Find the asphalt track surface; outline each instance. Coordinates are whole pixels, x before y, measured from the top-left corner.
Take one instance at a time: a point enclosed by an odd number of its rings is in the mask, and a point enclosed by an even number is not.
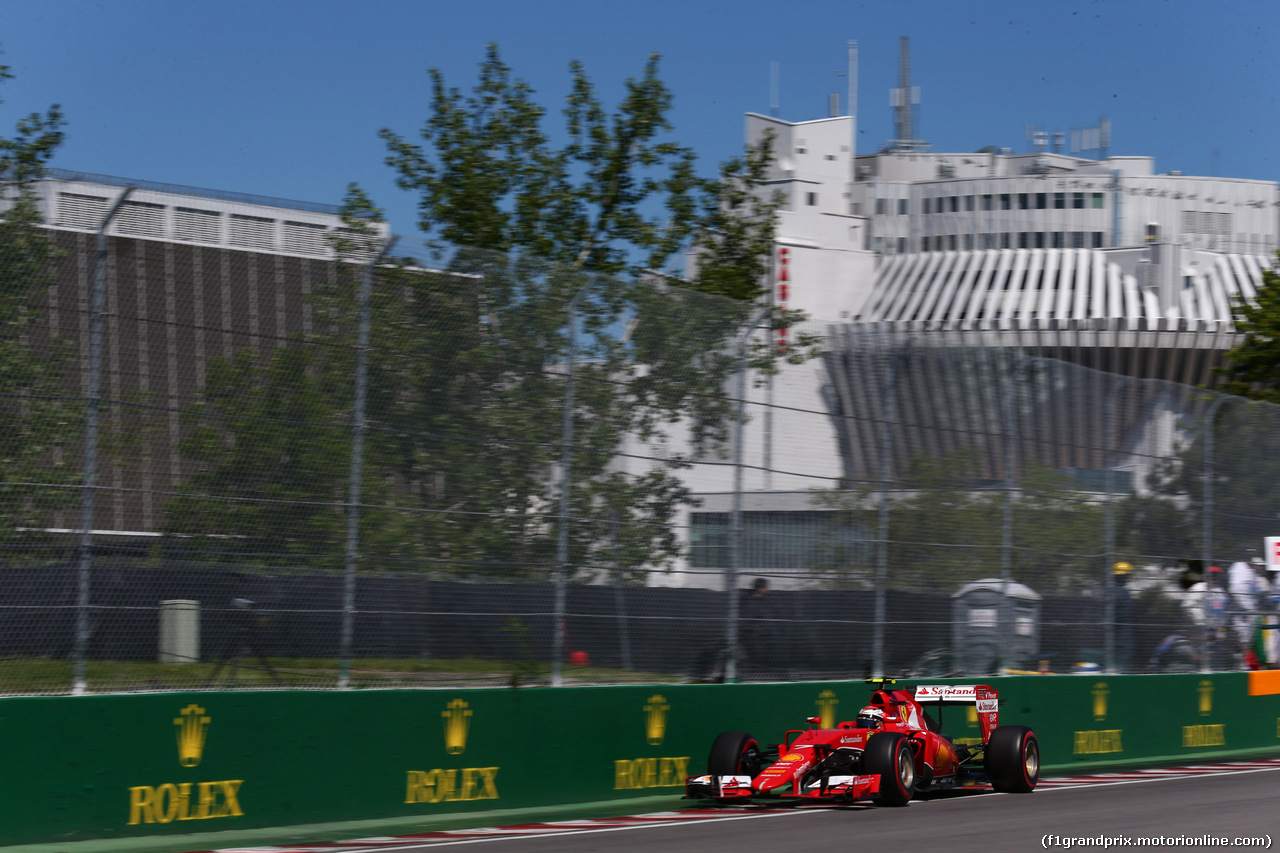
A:
[[[477,853],[582,853],[589,851],[697,851],[701,853],[741,853],[745,851],[864,850],[1013,851],[1067,848],[1045,836],[1069,838],[1108,836],[1130,839],[1131,850],[1142,836],[1226,837],[1228,844],[1183,843],[1183,850],[1228,849],[1234,837],[1263,837],[1280,845],[1280,765],[1261,768],[1244,765],[1201,777],[1163,776],[1041,788],[1028,796],[965,791],[917,800],[902,808],[862,806],[734,811],[687,820],[667,820],[596,829],[546,826],[529,836],[487,836],[481,830],[472,837],[386,843],[348,841],[342,847],[353,852],[393,851],[468,850]]]

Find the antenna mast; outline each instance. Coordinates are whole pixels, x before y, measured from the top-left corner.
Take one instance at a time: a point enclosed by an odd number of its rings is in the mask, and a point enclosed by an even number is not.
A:
[[[910,79],[909,38],[900,37],[900,87],[891,91],[891,104],[894,109],[896,138],[891,144],[895,150],[903,151],[924,150],[928,148],[927,143],[915,139],[913,124],[913,107],[920,103],[919,87],[912,87]]]
[[[858,63],[858,41],[849,41],[848,46],[848,92],[846,104],[848,113],[852,119],[851,159],[857,154],[857,85]]]

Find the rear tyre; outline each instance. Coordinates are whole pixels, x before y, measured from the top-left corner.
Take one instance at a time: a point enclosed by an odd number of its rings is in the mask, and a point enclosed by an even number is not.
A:
[[[737,731],[726,731],[717,736],[710,750],[707,765],[709,774],[718,776],[729,775],[744,775],[754,777],[760,772],[762,762],[758,743],[749,733]]]
[[[905,806],[911,799],[916,789],[916,777],[914,759],[907,736],[897,732],[880,732],[871,736],[867,742],[863,756],[864,767],[868,774],[880,776],[878,802],[890,806]]]
[[[1037,737],[1032,729],[1022,726],[999,726],[992,733],[985,751],[985,765],[993,787],[997,792],[1014,793],[1030,793],[1037,785],[1040,768],[1040,754]]]

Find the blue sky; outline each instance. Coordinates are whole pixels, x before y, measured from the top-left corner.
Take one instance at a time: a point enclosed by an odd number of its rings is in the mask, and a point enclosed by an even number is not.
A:
[[[1027,151],[1025,125],[1064,130],[1112,119],[1112,153],[1155,156],[1157,170],[1280,180],[1280,114],[1274,36],[1280,29],[1280,3],[1267,0],[1079,2],[759,2],[755,0],[595,0],[450,0],[253,0],[0,0],[0,47],[17,78],[0,87],[0,126],[11,128],[21,115],[60,102],[68,118],[68,139],[53,165],[122,177],[337,204],[348,182],[359,182],[388,213],[396,232],[416,229],[415,197],[396,188],[377,132],[382,126],[413,135],[428,114],[428,67],[440,67],[452,85],[471,86],[486,42],[498,42],[505,61],[539,93],[555,132],[568,83],[568,62],[581,59],[606,102],[615,103],[626,77],[637,75],[650,51],[662,54],[662,76],[675,93],[674,138],[698,151],[705,173],[741,148],[744,112],[769,112],[770,62],[780,63],[780,117],[799,121],[826,115],[828,92],[845,93],[846,42],[859,41],[859,151],[873,151],[893,135],[888,91],[897,81],[899,36],[911,38],[913,82],[923,91],[917,133],[940,151],[973,151],[990,144]]]

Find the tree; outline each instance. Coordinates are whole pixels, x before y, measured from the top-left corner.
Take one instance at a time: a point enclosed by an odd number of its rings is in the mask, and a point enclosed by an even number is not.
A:
[[[673,96],[658,76],[659,57],[651,54],[640,78],[626,81],[626,94],[614,115],[607,115],[580,63],[570,63],[571,85],[565,108],[567,144],[553,149],[541,127],[546,111],[534,101],[534,91],[502,62],[496,45],[489,44],[475,90],[469,96],[446,86],[442,71],[432,68],[431,114],[419,133],[425,145],[410,142],[387,128],[380,132],[392,155],[386,160],[398,173],[399,186],[418,192],[421,229],[454,245],[505,252],[518,250],[577,270],[613,274],[629,269],[662,269],[702,226],[701,203],[710,186],[696,175],[693,151],[663,137],[671,128],[667,115]]]
[[[574,366],[578,385],[574,421],[572,560],[577,564],[622,563],[632,568],[659,563],[678,552],[669,524],[689,493],[673,472],[688,461],[674,458],[643,471],[618,471],[619,450],[657,439],[669,423],[682,423],[699,451],[725,440],[731,408],[722,387],[737,366],[727,345],[764,291],[779,199],[763,189],[770,141],[724,164],[716,180],[697,177],[693,152],[669,139],[671,93],[658,77],[659,58],[651,56],[612,114],[602,106],[581,64],[571,63],[564,146],[552,146],[542,128],[545,111],[489,45],[476,87],[468,95],[447,86],[440,70],[431,70],[432,110],[416,144],[387,129],[382,132],[401,186],[419,193],[420,224],[427,234],[468,249],[454,255],[448,271],[483,276],[474,313],[457,327],[468,343],[451,334],[447,357],[422,329],[441,323],[445,311],[422,317],[425,305],[403,305],[390,316],[423,319],[396,339],[401,354],[400,397],[386,426],[402,438],[397,478],[411,495],[433,492],[407,484],[444,482],[450,499],[484,511],[478,518],[537,519],[514,534],[494,531],[492,520],[475,526],[479,539],[464,540],[500,564],[551,561],[551,475],[558,460],[567,337],[566,307],[573,295],[592,282],[578,314],[582,328]],[[520,436],[476,453],[444,452],[426,436]],[[690,248],[700,256],[696,274],[686,281],[666,268]],[[467,364],[435,370],[442,358]],[[471,522],[460,517],[450,523],[456,533]],[[480,497],[489,482],[502,494]],[[430,286],[420,277],[415,300]],[[468,289],[453,283],[451,299]],[[466,473],[483,456],[483,468]]]
[[[889,522],[888,583],[891,588],[952,592],[967,582],[1000,575],[1005,491],[978,487],[983,467],[979,451],[963,447],[939,456],[918,455],[908,462],[902,481],[890,495]],[[1011,577],[1025,583],[1045,594],[1074,591],[1096,580],[1102,511],[1081,498],[1064,475],[1033,463],[1022,474],[1014,497]],[[869,483],[856,490],[819,493],[817,502],[838,511],[837,519],[843,526],[870,532],[877,530],[880,494]],[[865,550],[863,566],[833,565],[831,570],[870,587],[879,548]]]
[[[15,136],[0,139],[0,206],[6,209],[0,223],[0,424],[0,484],[42,482],[54,485],[67,483],[72,473],[57,452],[74,432],[73,415],[61,398],[65,347],[39,329],[39,302],[54,279],[59,254],[42,225],[32,186],[63,139],[64,119],[56,104],[43,114],[33,113],[17,121]],[[57,489],[40,490],[18,485],[0,485],[0,534],[11,532],[13,527],[48,525],[48,510],[62,503]],[[8,66],[0,65],[0,81],[13,78]]]
[[[1263,281],[1252,302],[1243,298],[1238,298],[1234,307],[1236,330],[1244,334],[1244,340],[1225,355],[1226,363],[1220,370],[1227,378],[1221,387],[1226,393],[1269,402],[1280,402],[1280,274],[1274,269],[1263,269],[1262,274]]]
[[[364,565],[430,567],[457,573],[516,577],[541,574],[556,565],[558,474],[568,361],[569,300],[585,292],[577,314],[570,559],[574,566],[638,570],[663,564],[679,552],[671,522],[690,492],[676,474],[688,459],[631,462],[677,423],[699,452],[725,441],[732,408],[722,389],[737,367],[730,343],[763,291],[778,201],[762,190],[767,145],[728,162],[714,182],[697,177],[691,152],[667,139],[670,97],[652,56],[614,114],[606,114],[579,64],[572,65],[565,146],[553,149],[540,128],[544,113],[527,85],[513,77],[490,45],[476,89],[464,96],[434,71],[432,109],[418,145],[383,130],[401,185],[419,194],[423,230],[455,246],[399,247],[377,268],[372,309],[360,535]],[[290,560],[299,553],[337,553],[348,462],[359,283],[368,251],[339,262],[329,281],[315,284],[316,337],[286,345],[264,363],[244,356],[211,372],[202,423],[184,447],[201,468],[186,497],[172,503],[175,530],[248,536],[245,546]],[[690,246],[704,256],[691,287],[664,267]],[[292,448],[307,448],[325,460],[291,472]],[[347,198],[349,214],[370,215],[372,203],[355,187]]]
[[[1229,562],[1241,558],[1247,548],[1261,548],[1263,538],[1280,530],[1280,515],[1274,499],[1275,485],[1280,473],[1280,410],[1266,402],[1227,399],[1215,410],[1212,426],[1212,466],[1206,456],[1209,446],[1208,430],[1202,421],[1185,425],[1191,440],[1173,457],[1155,469],[1148,482],[1152,495],[1134,508],[1144,511],[1136,516],[1133,533],[1143,552],[1171,560],[1201,560],[1204,550],[1206,483],[1212,483],[1211,560]]]

